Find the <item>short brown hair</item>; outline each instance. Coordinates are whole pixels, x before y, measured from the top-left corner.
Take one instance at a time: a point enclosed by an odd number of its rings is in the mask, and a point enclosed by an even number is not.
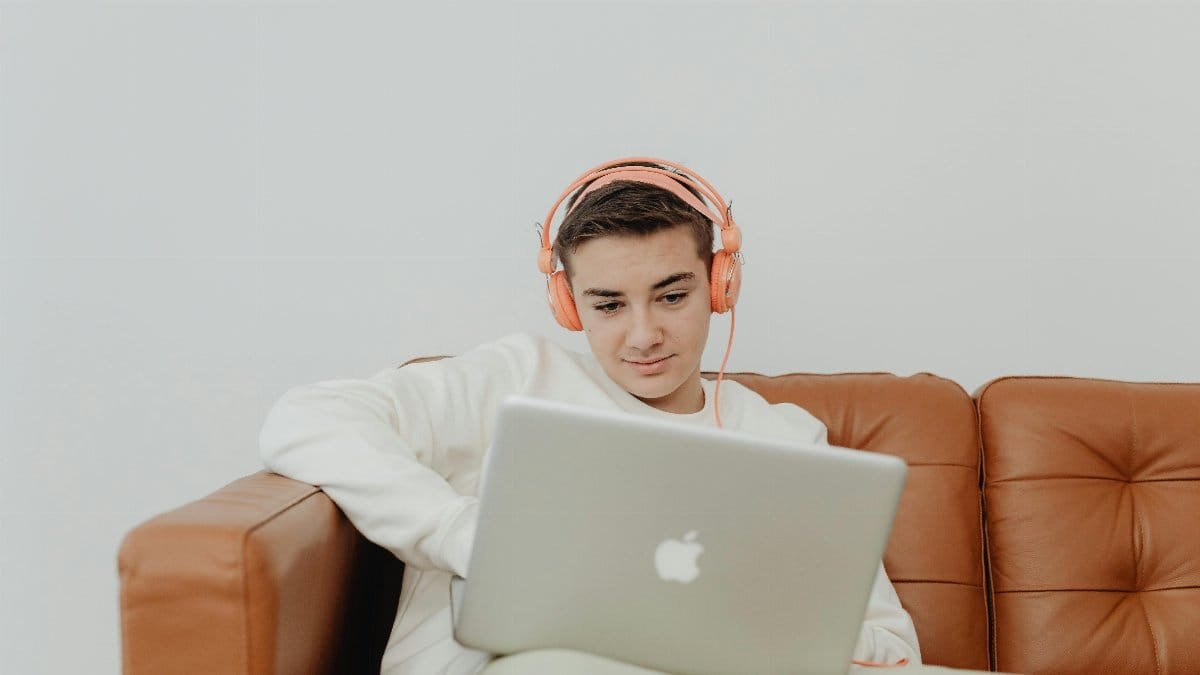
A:
[[[616,180],[588,194],[574,211],[570,211],[576,200],[591,182],[582,185],[568,200],[565,207],[570,212],[561,224],[554,243],[554,252],[570,279],[570,256],[584,241],[607,236],[633,236],[644,237],[666,229],[684,226],[689,228],[695,241],[699,258],[705,262],[706,273],[710,273],[713,254],[713,224],[711,220],[675,194],[654,185],[628,180]],[[612,166],[650,166],[675,172],[672,168],[644,162],[629,162]],[[684,178],[684,187],[703,201],[703,196]]]

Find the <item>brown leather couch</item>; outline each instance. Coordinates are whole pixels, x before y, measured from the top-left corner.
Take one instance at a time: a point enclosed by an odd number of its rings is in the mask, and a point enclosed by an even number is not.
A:
[[[830,443],[901,456],[911,468],[883,563],[915,624],[926,663],[964,668],[1026,673],[1200,673],[1200,384],[1136,383],[1061,377],[1006,377],[991,381],[970,395],[954,382],[926,373],[901,378],[887,373],[757,375],[730,375],[773,401],[795,401],[828,424]],[[174,673],[377,673],[396,607],[403,566],[388,552],[364,540],[321,490],[262,471],[235,481],[211,495],[151,519],[127,534],[119,554],[124,672],[130,675]]]

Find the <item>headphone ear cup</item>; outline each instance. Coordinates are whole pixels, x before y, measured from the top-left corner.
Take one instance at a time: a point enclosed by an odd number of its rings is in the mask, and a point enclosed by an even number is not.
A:
[[[740,291],[741,273],[740,266],[734,255],[723,249],[715,253],[713,259],[710,280],[710,301],[711,311],[718,314],[727,312],[735,306]]]
[[[551,310],[557,322],[563,327],[572,331],[581,331],[582,327],[566,276],[565,271],[560,270],[553,273],[549,281],[548,293]]]

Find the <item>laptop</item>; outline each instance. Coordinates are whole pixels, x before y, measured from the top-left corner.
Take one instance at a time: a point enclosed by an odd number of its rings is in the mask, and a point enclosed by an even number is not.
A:
[[[467,578],[455,577],[451,587],[454,636],[461,644],[500,655],[547,647],[579,650],[670,673],[697,675],[740,673],[847,673],[908,468],[898,457],[851,449],[767,440],[745,434],[516,396],[504,400],[482,478],[479,517]]]

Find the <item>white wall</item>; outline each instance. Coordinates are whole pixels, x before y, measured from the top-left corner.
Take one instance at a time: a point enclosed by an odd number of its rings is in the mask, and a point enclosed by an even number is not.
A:
[[[546,310],[532,227],[571,178],[600,161],[631,154],[654,154],[690,165],[732,198],[746,237],[746,278],[730,370],[936,372],[971,389],[1000,374],[1065,374],[1138,380],[1200,380],[1197,221],[1200,204],[1199,4],[1182,3],[945,2],[560,4],[456,3],[420,7],[282,2],[4,3],[0,16],[0,670],[13,673],[116,672],[119,668],[116,550],[133,525],[257,469],[257,430],[271,403],[292,384],[365,375],[417,355],[458,352],[517,329],[546,333],[581,351],[586,343],[556,329]],[[718,367],[729,318],[716,318],[705,368]]]

